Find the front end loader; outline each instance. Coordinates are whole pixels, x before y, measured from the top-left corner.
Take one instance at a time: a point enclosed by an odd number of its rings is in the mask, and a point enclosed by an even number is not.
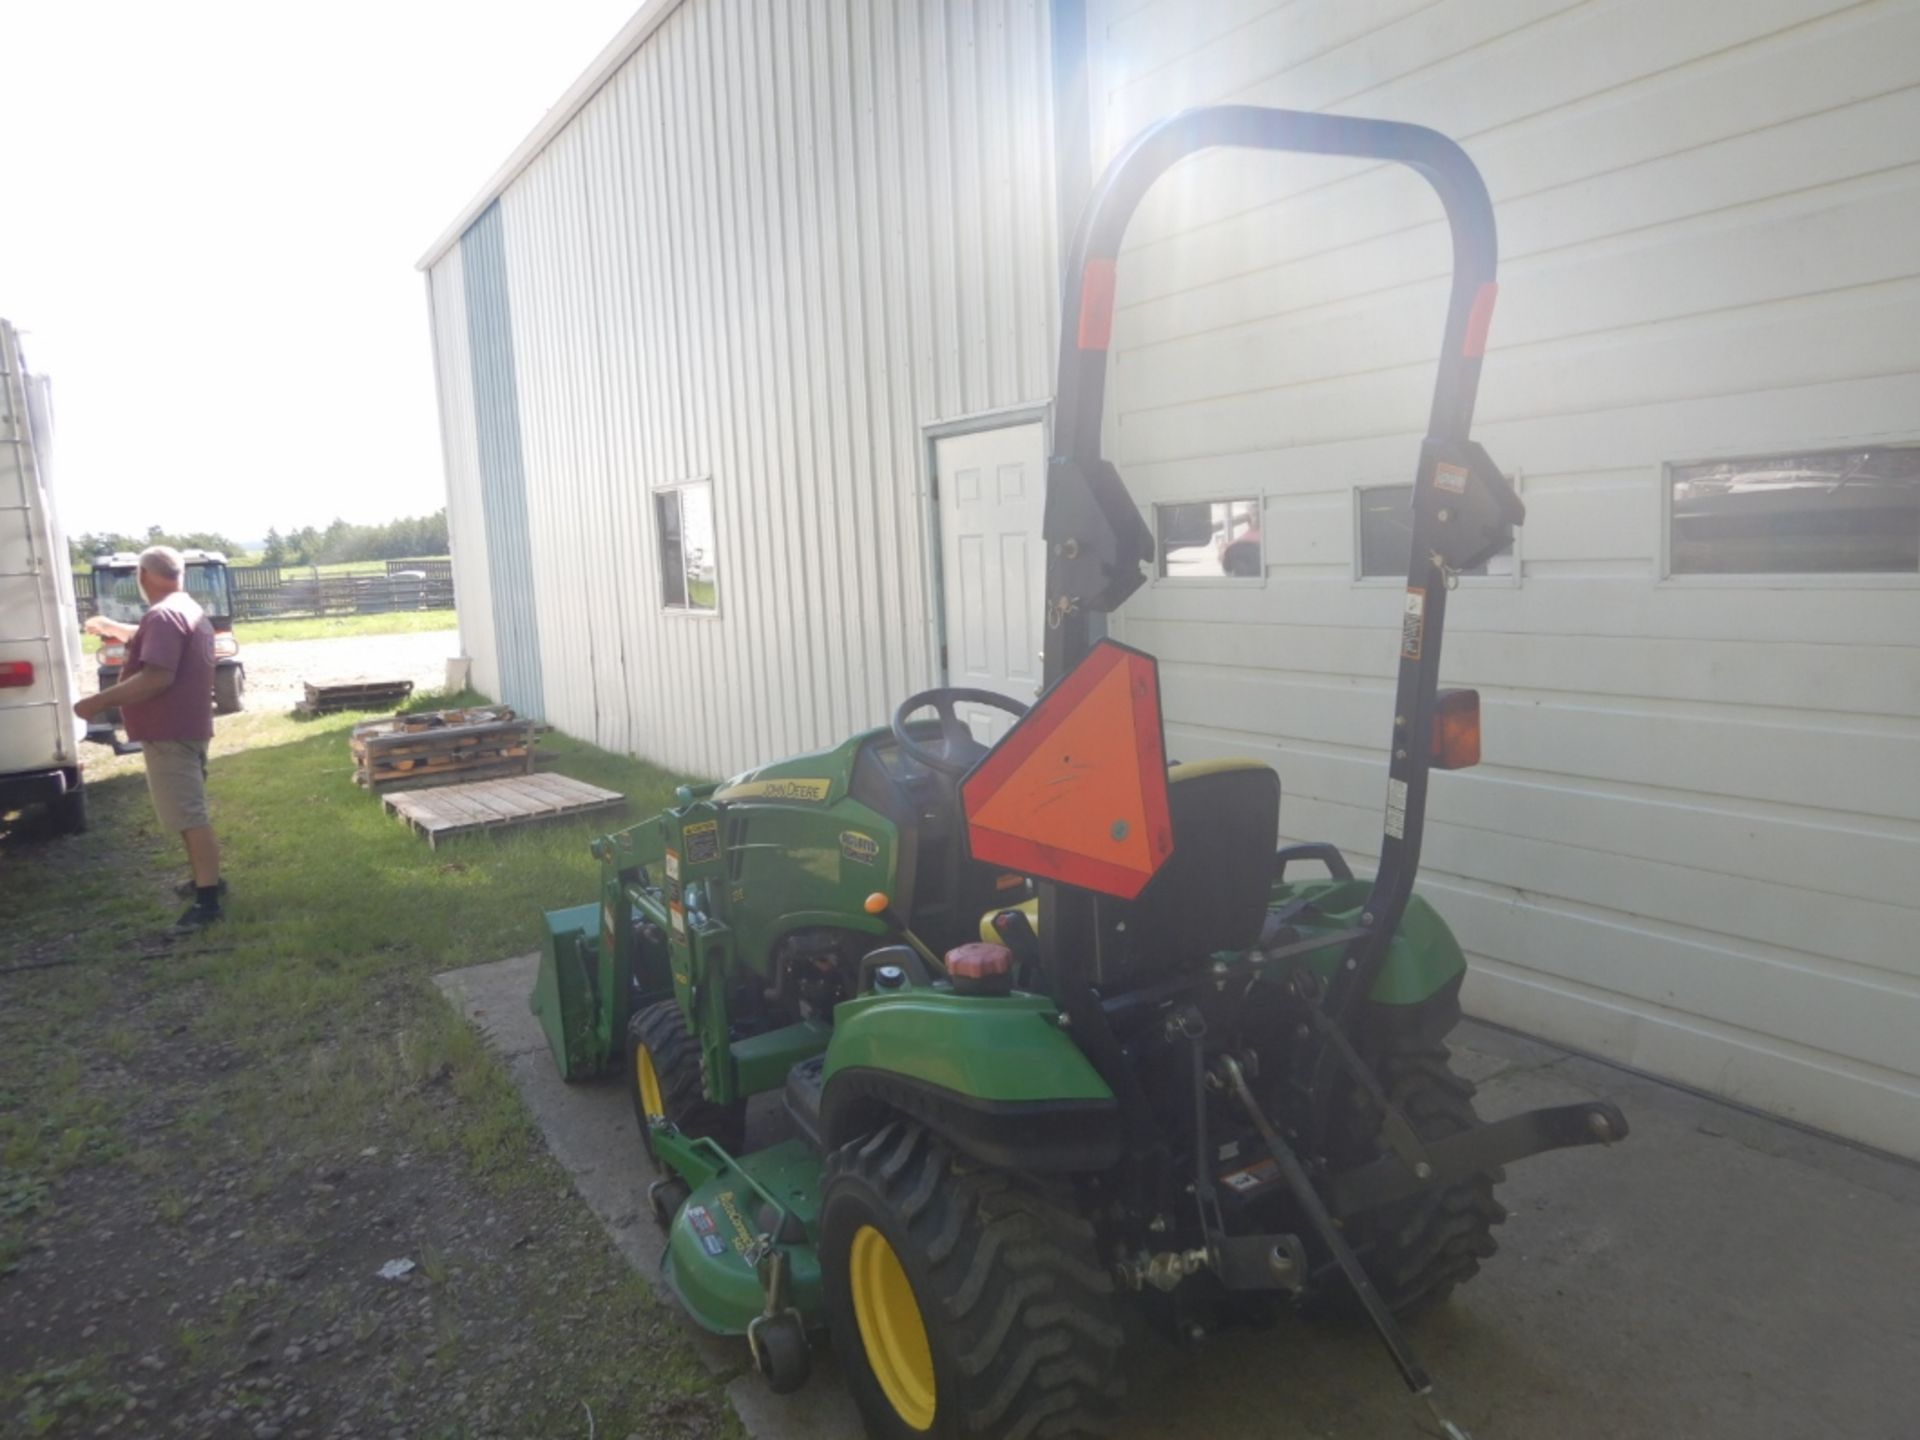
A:
[[[1233,106],[1191,111],[1148,130],[1112,162],[1083,215],[1068,259],[1047,508],[1045,691],[1031,708],[989,692],[940,688],[905,698],[888,725],[712,786],[684,787],[666,812],[593,844],[603,872],[598,902],[551,913],[533,1007],[569,1080],[622,1071],[657,1179],[649,1201],[667,1236],[664,1278],[699,1324],[747,1340],[757,1367],[780,1392],[806,1380],[812,1337],[827,1332],[871,1434],[886,1437],[1098,1434],[1121,1390],[1122,1307],[1135,1304],[1182,1338],[1288,1306],[1350,1311],[1371,1323],[1411,1391],[1435,1401],[1401,1321],[1470,1280],[1493,1249],[1502,1166],[1544,1150],[1624,1139],[1626,1119],[1606,1102],[1557,1107],[1484,1123],[1447,1054],[1466,962],[1446,923],[1414,891],[1430,770],[1478,761],[1478,697],[1436,686],[1449,580],[1509,543],[1521,502],[1468,432],[1494,290],[1495,230],[1485,186],[1463,151],[1436,132],[1404,124]],[[1281,778],[1255,761],[1168,763],[1154,658],[1103,637],[1101,620],[1139,587],[1154,544],[1117,470],[1099,451],[1117,256],[1129,216],[1154,180],[1186,155],[1218,146],[1350,156],[1408,164],[1432,182],[1452,225],[1455,272],[1428,434],[1418,458],[1379,866],[1364,880],[1330,844],[1276,848]],[[959,704],[1006,709],[1017,721],[990,750],[957,717]]]

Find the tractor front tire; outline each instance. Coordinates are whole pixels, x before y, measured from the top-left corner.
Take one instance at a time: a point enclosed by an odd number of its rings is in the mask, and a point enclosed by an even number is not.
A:
[[[822,1191],[819,1251],[833,1342],[870,1435],[895,1440],[1047,1436],[1058,1440],[1106,1433],[1106,1419],[1121,1389],[1117,1364],[1124,1333],[1114,1309],[1112,1280],[1099,1263],[1093,1229],[1083,1218],[1013,1175],[977,1167],[918,1124],[895,1122],[829,1156]]]
[[[630,1019],[626,1040],[626,1067],[630,1097],[646,1152],[659,1169],[652,1141],[651,1120],[665,1118],[687,1137],[712,1139],[730,1154],[738,1154],[744,1144],[746,1102],[740,1100],[723,1105],[706,1098],[698,1045],[676,1000],[665,1000],[640,1011]]]
[[[1346,1229],[1374,1286],[1397,1317],[1408,1318],[1444,1303],[1455,1287],[1475,1277],[1481,1263],[1499,1248],[1491,1232],[1509,1213],[1494,1197],[1494,1188],[1505,1176],[1498,1170],[1477,1173],[1439,1189],[1349,1220]],[[1422,1141],[1435,1142],[1480,1126],[1473,1104],[1474,1084],[1453,1071],[1446,1043],[1409,1034],[1389,1039],[1372,1062],[1383,1089]],[[1330,1307],[1357,1316],[1363,1314],[1355,1297],[1342,1285]]]
[[[225,715],[243,711],[244,675],[237,665],[216,668],[214,684],[214,708],[216,714]]]

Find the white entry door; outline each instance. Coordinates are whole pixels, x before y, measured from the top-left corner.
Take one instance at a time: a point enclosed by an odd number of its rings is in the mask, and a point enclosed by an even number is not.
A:
[[[1043,425],[1027,423],[939,439],[935,450],[942,542],[947,685],[993,690],[1030,705],[1040,689],[1045,554],[1042,527],[1046,463]],[[966,705],[958,710],[982,744],[995,743],[1013,722],[1004,712]]]

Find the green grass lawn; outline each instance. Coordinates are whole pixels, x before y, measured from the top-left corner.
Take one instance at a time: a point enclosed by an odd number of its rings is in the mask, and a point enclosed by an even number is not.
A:
[[[698,1419],[693,1434],[738,1433],[680,1329],[592,1223],[542,1145],[502,1064],[429,982],[434,973],[538,949],[542,910],[591,900],[598,878],[588,839],[665,805],[680,777],[552,733],[541,741],[561,772],[626,793],[629,814],[447,841],[433,851],[352,782],[346,736],[357,714],[316,719],[248,713],[221,720],[210,772],[210,795],[231,885],[226,922],[202,941],[167,944],[156,938],[181,907],[170,891],[185,869],[176,837],[158,831],[134,756],[88,765],[94,827],[72,839],[0,843],[0,1312],[29,1315],[41,1254],[59,1251],[63,1305],[80,1293],[98,1213],[134,1252],[115,1268],[160,1267],[126,1282],[178,1297],[179,1310],[145,1321],[108,1312],[97,1333],[1,1329],[0,1431],[69,1395],[76,1425],[132,1393],[45,1379],[52,1373],[129,1376],[133,1356],[164,1354],[175,1409],[249,1385],[245,1334],[366,1311],[369,1320],[336,1321],[369,1357],[353,1380],[398,1408],[405,1433],[469,1434],[461,1415],[426,1415],[428,1380],[472,1361],[468,1332],[512,1334],[517,1359],[500,1374],[478,1365],[462,1400],[519,1416],[494,1428],[529,1435],[586,1433],[584,1401],[602,1434],[659,1433],[660,1407]],[[331,1280],[311,1211],[316,1174],[409,1185],[433,1174],[431,1220],[456,1238],[445,1241],[421,1339],[385,1311],[372,1251]],[[322,1254],[310,1279],[266,1282],[265,1247],[300,1243]],[[209,1274],[231,1270],[250,1298],[208,1309],[194,1298]],[[240,1209],[196,1231],[195,1215],[231,1201],[206,1175],[238,1177]],[[412,709],[479,702],[468,694],[419,698]],[[517,1228],[542,1239],[526,1253],[505,1245]]]
[[[244,621],[236,624],[235,634],[243,648],[249,643],[411,633],[451,629],[458,624],[455,610],[447,609],[339,616]]]
[[[248,643],[414,633],[451,629],[457,627],[457,612],[449,609],[322,617],[297,617],[239,622],[235,628],[236,636],[243,647]],[[90,655],[98,652],[101,642],[96,636],[83,635],[83,652]]]

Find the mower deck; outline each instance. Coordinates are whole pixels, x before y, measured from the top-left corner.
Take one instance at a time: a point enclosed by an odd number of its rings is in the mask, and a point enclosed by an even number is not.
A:
[[[671,1219],[661,1270],[667,1285],[700,1327],[721,1336],[745,1337],[753,1320],[769,1310],[763,1271],[776,1249],[787,1256],[789,1283],[787,1305],[799,1311],[808,1329],[819,1325],[822,1314],[819,1265],[813,1244],[822,1164],[804,1140],[787,1140],[738,1158],[728,1155],[712,1142],[658,1135],[655,1144],[685,1174],[707,1170],[710,1177],[694,1188]]]

